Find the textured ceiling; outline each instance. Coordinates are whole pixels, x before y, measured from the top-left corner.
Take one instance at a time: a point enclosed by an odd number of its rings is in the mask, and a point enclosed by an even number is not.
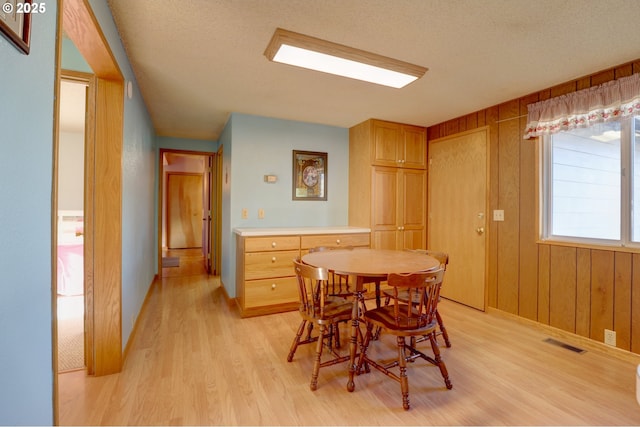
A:
[[[241,0],[107,0],[113,15],[158,135],[199,139],[217,139],[232,112],[348,127],[370,118],[377,118],[426,126],[469,113],[589,74],[640,58],[640,2],[634,0]],[[430,68],[424,77],[402,89],[394,89],[270,62],[262,54],[277,26]]]

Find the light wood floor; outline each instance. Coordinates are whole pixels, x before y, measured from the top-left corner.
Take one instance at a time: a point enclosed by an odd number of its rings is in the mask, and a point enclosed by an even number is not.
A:
[[[302,346],[291,364],[285,360],[299,319],[297,312],[243,319],[225,301],[217,278],[201,276],[163,278],[152,289],[122,372],[111,376],[88,378],[81,372],[61,374],[60,423],[65,425],[640,425],[640,408],[635,399],[635,364],[592,349],[580,355],[542,341],[548,337],[539,330],[495,314],[481,312],[444,300],[440,307],[454,346],[441,349],[453,383],[453,390],[446,390],[437,368],[419,361],[409,366],[411,410],[402,410],[399,384],[376,371],[356,377],[356,391],[346,392],[346,363],[321,369],[318,391],[309,391],[313,346]],[[382,359],[395,358],[392,337],[382,335],[381,340],[372,344]]]

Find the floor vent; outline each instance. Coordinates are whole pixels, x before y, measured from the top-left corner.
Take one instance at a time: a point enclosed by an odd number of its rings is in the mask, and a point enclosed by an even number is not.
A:
[[[548,338],[543,341],[561,347],[574,352],[577,353],[581,354],[586,352],[586,350],[570,345],[554,339],[552,338]]]

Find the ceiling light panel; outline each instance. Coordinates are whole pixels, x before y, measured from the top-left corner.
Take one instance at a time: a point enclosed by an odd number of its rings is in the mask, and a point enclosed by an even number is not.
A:
[[[427,70],[427,68],[357,49],[278,28],[275,32],[264,54],[269,60],[332,74],[333,74],[396,88],[401,88],[423,76]]]

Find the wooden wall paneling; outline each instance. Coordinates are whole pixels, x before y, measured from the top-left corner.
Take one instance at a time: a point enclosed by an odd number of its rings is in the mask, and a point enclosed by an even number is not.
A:
[[[640,60],[639,60],[632,62],[632,69],[633,73],[640,73]]]
[[[587,338],[590,336],[591,314],[591,250],[587,248],[577,248],[576,283],[576,310],[575,314],[576,318],[576,334]]]
[[[499,106],[499,140],[498,175],[499,181],[499,209],[505,210],[505,220],[498,225],[498,295],[497,308],[510,313],[518,314],[519,262],[519,235],[520,231],[519,216],[519,198],[520,134],[518,117],[519,113],[519,101],[515,100]]]
[[[550,245],[540,244],[538,248],[538,317],[537,321],[543,324],[549,324],[549,315],[550,309],[549,305],[550,289]]]
[[[629,351],[631,347],[631,308],[632,262],[632,254],[627,252],[615,252],[615,259],[614,299],[614,319],[613,330],[616,331],[616,347]]]
[[[591,86],[596,86],[609,81],[613,80],[615,77],[615,72],[614,68],[612,68],[592,75],[591,78]]]
[[[573,247],[557,246],[551,246],[550,251],[550,269],[549,292],[549,325],[571,333],[575,332],[576,306],[577,254],[577,249]]]
[[[631,299],[631,346],[630,350],[635,353],[640,353],[640,253],[634,253],[632,257],[632,276]]]
[[[498,123],[499,114],[497,106],[485,110],[483,115],[485,123],[489,128],[489,212],[499,208],[499,171],[498,164],[499,152],[498,148],[499,138]],[[488,298],[486,303],[491,307],[497,307],[498,275],[498,227],[493,224],[489,228],[488,258],[487,293]]]
[[[441,137],[440,133],[441,125],[436,125],[429,127],[427,130],[427,141],[432,141],[430,140],[438,139]]]
[[[537,320],[537,286],[538,282],[537,275],[537,262],[538,250],[536,241],[538,236],[537,182],[538,173],[536,173],[537,163],[536,158],[537,152],[536,148],[537,140],[524,140],[523,136],[527,120],[527,105],[536,102],[537,94],[520,99],[519,129],[520,139],[520,180],[519,185],[520,189],[519,252],[519,275],[520,279],[519,294],[519,315],[532,320]]]
[[[459,124],[458,120],[454,119],[450,120],[445,123],[445,135],[443,136],[448,136],[453,135],[457,133],[459,133]]]
[[[591,323],[590,338],[603,343],[604,335],[604,329],[613,329],[614,289],[614,251],[594,250],[593,249],[591,254],[591,270],[592,274],[591,279]]]
[[[619,79],[619,78],[631,76],[633,73],[633,65],[632,63],[628,63],[619,67],[616,67],[614,71],[615,79]]]
[[[474,129],[478,127],[478,113],[474,113],[466,116],[466,126],[465,130],[469,130]]]
[[[481,127],[487,125],[487,121],[488,109],[486,109],[480,111],[476,113],[477,127]]]
[[[585,89],[591,87],[591,78],[589,77],[584,77],[577,80],[576,81],[576,89],[577,91]]]
[[[550,95],[552,98],[576,91],[576,81],[570,81],[557,86],[551,88],[550,91]]]

